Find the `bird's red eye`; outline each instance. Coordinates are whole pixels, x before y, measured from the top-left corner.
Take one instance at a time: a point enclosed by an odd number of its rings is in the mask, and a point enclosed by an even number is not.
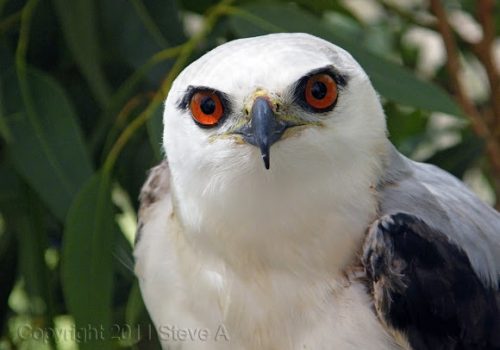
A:
[[[215,92],[211,91],[199,91],[194,93],[191,99],[190,104],[190,109],[194,120],[199,124],[206,127],[216,126],[222,117],[224,113],[224,108],[222,102],[220,98]]]
[[[337,99],[338,94],[337,85],[335,81],[329,74],[323,73],[319,73],[308,78],[305,86],[304,97],[307,104],[314,109],[319,111],[328,109],[334,105]]]

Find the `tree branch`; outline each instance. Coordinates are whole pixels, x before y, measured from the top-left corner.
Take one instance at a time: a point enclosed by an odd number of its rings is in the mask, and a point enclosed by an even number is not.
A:
[[[481,25],[483,30],[483,37],[481,41],[475,45],[473,45],[473,51],[484,67],[488,78],[491,92],[491,103],[494,116],[492,126],[494,129],[493,134],[499,143],[500,141],[500,76],[496,66],[495,65],[492,53],[495,36],[495,28],[493,18],[494,9],[495,5],[493,0],[479,0],[477,3],[477,18]]]
[[[447,54],[447,59],[446,66],[454,93],[459,104],[470,121],[473,131],[486,142],[486,150],[490,164],[497,204],[497,209],[500,205],[500,143],[489,129],[484,117],[478,110],[473,102],[466,94],[459,77],[460,70],[459,53],[454,36],[447,19],[446,13],[443,7],[441,0],[430,0],[431,11],[436,17],[437,21],[436,25],[442,37]],[[479,6],[481,16],[484,16],[483,20],[486,21],[483,25],[484,34],[482,43],[488,43],[488,36],[494,35],[494,32],[486,32],[492,30],[488,12],[483,11],[492,11],[493,2],[490,0],[481,0]],[[492,85],[492,99],[495,99]],[[485,70],[489,68],[485,64]],[[489,52],[490,58],[491,60],[491,52]],[[499,88],[496,84],[494,88]],[[493,101],[493,104],[497,103]]]

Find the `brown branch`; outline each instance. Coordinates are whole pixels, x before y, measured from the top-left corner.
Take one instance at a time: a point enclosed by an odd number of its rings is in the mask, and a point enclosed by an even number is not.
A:
[[[437,27],[442,37],[447,54],[447,60],[446,65],[453,91],[454,91],[457,101],[470,121],[473,131],[481,138],[485,141],[487,155],[489,160],[497,202],[497,209],[500,204],[500,144],[488,127],[487,123],[470,98],[466,94],[459,77],[460,70],[459,53],[454,36],[447,19],[446,13],[443,7],[441,0],[430,0],[431,12],[436,16],[437,22]],[[480,5],[480,13],[485,16],[485,20],[489,22],[488,15],[483,12],[487,9],[493,10],[490,7],[491,0],[483,0]],[[483,43],[487,36],[492,34],[484,32]],[[491,25],[486,22],[486,26]],[[488,26],[487,30],[491,30]]]
[[[489,131],[484,124],[481,117],[472,102],[468,97],[465,92],[460,81],[459,76],[460,69],[459,54],[453,34],[447,20],[445,11],[440,0],[431,0],[431,10],[437,18],[437,27],[443,39],[447,55],[447,60],[446,64],[452,86],[453,91],[456,95],[458,102],[470,120],[475,131],[481,138],[489,138]]]
[[[494,131],[493,133],[498,142],[500,142],[500,75],[495,64],[492,53],[495,36],[495,27],[493,19],[493,15],[495,8],[494,0],[479,0],[477,3],[477,17],[483,29],[483,37],[481,41],[475,45],[473,45],[473,51],[479,60],[483,65],[485,69],[490,87],[491,93],[490,98],[494,116],[493,125]]]

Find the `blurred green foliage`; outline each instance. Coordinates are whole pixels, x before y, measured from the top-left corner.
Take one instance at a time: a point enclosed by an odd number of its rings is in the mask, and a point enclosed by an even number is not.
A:
[[[461,177],[473,170],[480,179],[485,162],[482,142],[469,130],[458,106],[446,91],[447,77],[441,61],[430,77],[419,78],[418,64],[423,51],[405,39],[409,32],[420,26],[414,14],[429,12],[418,0],[400,8],[382,1],[365,1],[376,5],[380,16],[367,20],[346,1],[330,0],[267,1],[157,0],[0,0],[0,349],[109,349],[114,348],[159,349],[133,274],[132,244],[138,192],[148,169],[161,159],[161,104],[175,76],[190,62],[217,45],[228,40],[274,32],[307,32],[324,38],[349,50],[366,70],[380,94],[386,110],[391,137],[398,148],[410,156],[430,161]],[[472,1],[447,1],[448,7],[466,12],[472,12]],[[431,123],[436,112],[453,115],[444,126]]]

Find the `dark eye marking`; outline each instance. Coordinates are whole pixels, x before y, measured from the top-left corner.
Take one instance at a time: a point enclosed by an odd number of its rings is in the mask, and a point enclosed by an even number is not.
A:
[[[188,86],[188,87],[180,100],[176,103],[177,108],[182,110],[186,110],[189,108],[190,102],[192,98],[195,93],[203,91],[207,92],[211,92],[217,95],[223,103],[226,113],[230,111],[231,104],[230,99],[228,95],[222,92],[212,88],[203,86]]]
[[[189,111],[197,125],[204,128],[218,126],[224,121],[225,117],[231,113],[231,105],[228,95],[215,89],[202,86],[189,86],[181,99],[177,103],[177,108],[185,111]]]
[[[315,113],[320,113],[327,112],[333,109],[337,102],[339,93],[347,84],[349,78],[345,75],[340,73],[331,66],[316,69],[310,72],[298,80],[293,87],[294,102],[307,111]]]

